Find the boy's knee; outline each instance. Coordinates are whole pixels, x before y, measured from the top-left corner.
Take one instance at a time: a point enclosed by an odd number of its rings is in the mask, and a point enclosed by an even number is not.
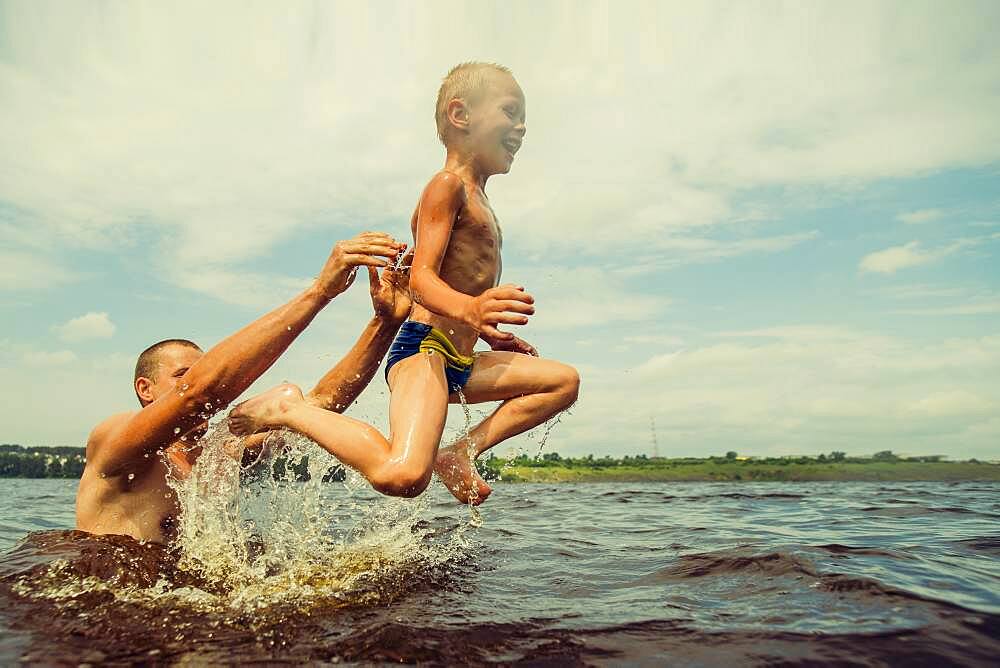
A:
[[[418,468],[405,464],[387,467],[371,480],[373,487],[378,491],[386,495],[409,498],[414,498],[424,492],[429,485],[431,478],[431,471]]]
[[[560,393],[565,401],[565,405],[568,406],[575,402],[578,398],[580,383],[580,376],[576,369],[567,365],[563,365],[559,376]]]

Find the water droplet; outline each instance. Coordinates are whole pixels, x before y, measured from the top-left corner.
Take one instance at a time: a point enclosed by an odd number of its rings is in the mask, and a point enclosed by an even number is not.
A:
[[[134,473],[130,473],[129,475],[128,473],[127,479],[130,481],[134,480],[135,476],[135,474]]]
[[[144,456],[144,458],[149,458],[149,454],[147,453],[145,453]]]
[[[175,427],[174,430],[174,434],[180,434],[181,429],[179,427]]]
[[[181,390],[183,391],[187,391],[185,390],[189,389],[189,385],[185,383],[185,384],[182,385]]]
[[[287,331],[292,331],[292,330],[291,326],[286,327]]]
[[[362,378],[360,374],[356,374],[356,379]]]
[[[106,479],[107,478],[107,474],[103,472],[100,475],[100,476],[102,479]]]
[[[482,515],[478,508],[470,505],[470,516],[469,525],[474,528],[478,528],[482,526],[484,522]]]
[[[455,333],[453,329],[449,329],[449,335],[454,335],[454,333]]]
[[[204,406],[206,410],[210,410],[212,409],[212,405],[211,402],[206,402],[204,405]]]
[[[160,449],[156,451],[156,453],[157,455],[162,456],[164,453],[165,452],[161,449]]]

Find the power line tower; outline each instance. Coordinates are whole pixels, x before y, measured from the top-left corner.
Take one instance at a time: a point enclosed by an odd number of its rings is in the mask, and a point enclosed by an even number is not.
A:
[[[656,432],[655,421],[655,417],[651,416],[650,419],[651,437],[653,449],[653,458],[658,458],[660,457],[658,448],[658,444]]]

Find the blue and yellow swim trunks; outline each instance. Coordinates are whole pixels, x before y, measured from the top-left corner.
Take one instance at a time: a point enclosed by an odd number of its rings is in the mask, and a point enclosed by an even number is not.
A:
[[[455,392],[465,385],[471,374],[474,357],[461,355],[447,336],[439,330],[427,324],[407,320],[401,327],[388,353],[385,370],[386,380],[392,366],[398,362],[419,352],[435,351],[441,354],[445,361],[446,377],[450,392]]]

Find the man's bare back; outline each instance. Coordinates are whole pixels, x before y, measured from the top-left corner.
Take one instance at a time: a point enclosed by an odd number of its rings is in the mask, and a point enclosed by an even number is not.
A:
[[[439,272],[440,278],[457,291],[474,297],[498,285],[502,267],[501,256],[502,234],[494,213],[484,193],[478,183],[460,175],[447,172],[451,177],[461,180],[463,188],[462,203],[455,220]],[[432,312],[416,302],[411,313],[410,320],[427,324],[447,333],[458,350],[469,356],[479,336],[479,332],[466,324]],[[417,228],[419,204],[411,219],[411,229],[417,244],[419,244]]]

